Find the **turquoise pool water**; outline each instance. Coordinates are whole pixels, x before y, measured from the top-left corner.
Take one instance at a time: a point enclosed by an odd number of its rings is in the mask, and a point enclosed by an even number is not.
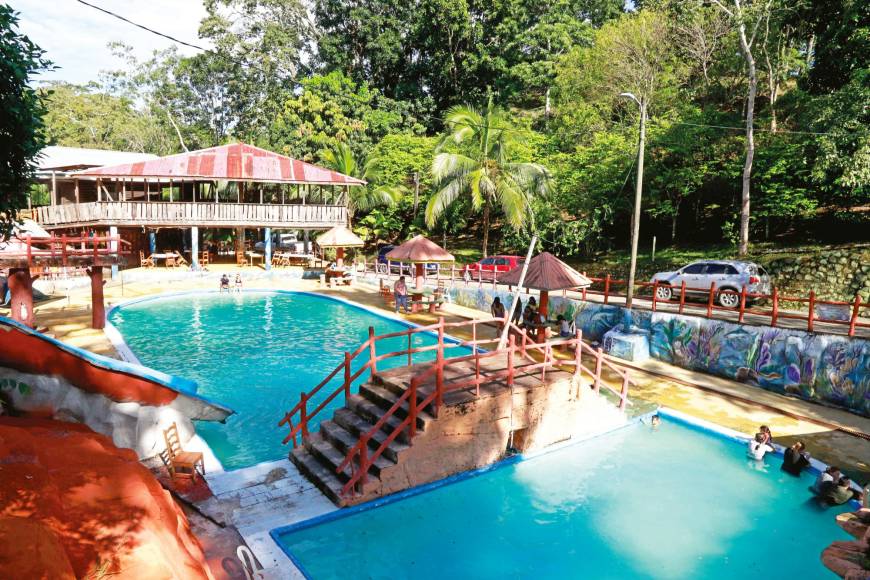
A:
[[[239,294],[195,293],[141,301],[120,307],[111,313],[109,320],[119,330],[128,346],[145,366],[198,381],[200,394],[225,404],[237,412],[225,424],[199,422],[196,430],[208,443],[226,469],[234,469],[286,457],[290,446],[280,445],[288,429],[277,426],[278,421],[298,402],[301,391],[309,391],[326,377],[344,358],[344,351],[354,351],[367,338],[369,325],[380,335],[407,329],[405,325],[343,302],[312,294],[249,291]],[[407,348],[407,337],[379,343],[378,354]],[[437,336],[422,333],[414,336],[414,346],[436,344]],[[343,404],[343,397],[338,397],[319,415],[322,420],[331,418],[334,409]],[[407,357],[384,360],[378,368],[389,368],[407,362]],[[328,396],[343,380],[340,376],[321,390],[322,398]],[[434,353],[423,353],[414,356],[414,362],[434,359]],[[362,366],[368,359],[366,353],[358,358],[354,368]],[[448,352],[460,353],[466,350],[454,346]],[[310,411],[323,399],[311,401]]]
[[[315,579],[347,577],[349,569],[359,578],[598,578],[721,579],[747,578],[780,579],[836,578],[820,562],[820,552],[833,540],[849,538],[833,521],[838,510],[817,508],[807,489],[814,480],[809,474],[797,479],[780,471],[781,459],[773,456],[760,465],[747,459],[742,444],[666,420],[658,430],[639,424],[572,446],[381,506],[305,528],[275,532],[279,542]]]

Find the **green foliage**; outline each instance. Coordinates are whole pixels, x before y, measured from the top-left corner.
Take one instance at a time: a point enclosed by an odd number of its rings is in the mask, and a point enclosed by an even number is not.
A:
[[[533,197],[548,193],[551,187],[549,171],[541,164],[521,161],[516,129],[510,125],[504,112],[494,107],[490,99],[485,111],[480,112],[469,106],[458,106],[450,109],[444,119],[448,132],[441,145],[453,144],[459,151],[438,153],[431,164],[436,191],[428,201],[425,214],[427,227],[433,227],[448,207],[461,196],[470,198],[472,210],[483,212],[483,252],[486,256],[491,210],[498,208],[509,225],[517,230],[525,225],[530,215],[530,202]]]
[[[393,205],[403,196],[404,188],[400,185],[392,185],[384,182],[380,171],[379,158],[371,157],[358,163],[349,146],[344,143],[338,143],[332,149],[321,151],[321,158],[325,166],[340,173],[363,180],[368,183],[364,186],[350,187],[348,201],[348,218],[351,223],[354,215],[358,210],[368,210],[376,207]]]
[[[18,209],[26,206],[26,196],[31,178],[36,168],[35,163],[36,156],[46,143],[43,119],[45,109],[37,92],[29,84],[35,75],[49,67],[51,63],[43,58],[43,51],[18,31],[18,16],[9,6],[0,3],[0,240],[6,239],[16,218]]]
[[[339,143],[347,143],[356,156],[367,155],[372,145],[388,134],[405,131],[419,132],[423,129],[416,121],[412,108],[406,103],[400,103],[383,96],[378,90],[370,89],[366,83],[358,84],[337,71],[324,76],[317,76],[304,80],[301,93],[288,96],[270,125],[267,145],[283,153],[312,162],[320,151],[333,148]]]

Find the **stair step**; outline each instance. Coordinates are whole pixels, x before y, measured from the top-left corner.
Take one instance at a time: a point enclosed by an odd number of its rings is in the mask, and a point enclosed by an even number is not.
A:
[[[347,452],[343,452],[322,434],[318,432],[312,435],[306,443],[306,447],[329,469],[334,473],[336,469],[344,460]],[[383,457],[378,457],[372,464],[369,469],[369,474],[379,478],[382,469],[395,465],[394,463]],[[352,473],[351,466],[347,465],[342,471],[337,473],[337,477],[343,482],[349,481]]]
[[[344,483],[339,480],[335,473],[333,473],[316,458],[304,447],[299,447],[292,450],[289,457],[291,461],[308,480],[309,480],[334,503],[339,506],[344,505],[344,503],[341,493]]]
[[[382,407],[384,411],[390,409],[396,402],[400,396],[387,388],[369,383],[360,386],[359,394],[370,401]],[[432,409],[432,405],[428,405],[424,411],[419,413],[417,419],[418,427],[424,427],[426,420],[433,420]],[[409,402],[404,400],[394,414],[402,419],[408,416]]]
[[[354,411],[357,415],[370,422],[374,425],[383,417],[386,409],[362,396],[354,393],[347,401],[347,406]],[[402,423],[403,419],[396,415],[391,415],[382,426],[382,430],[388,435],[392,433],[394,429]],[[432,419],[422,414],[417,416],[417,427],[418,431],[425,431],[427,423]],[[403,441],[407,441],[406,435],[400,435]]]
[[[348,431],[357,438],[364,433],[369,433],[375,424],[357,414],[352,410],[347,408],[337,409],[333,417],[333,421]],[[394,439],[383,452],[384,456],[397,463],[399,454],[409,447],[408,442],[407,429]],[[376,430],[369,442],[369,446],[373,450],[377,449],[387,438],[389,435],[382,430]]]

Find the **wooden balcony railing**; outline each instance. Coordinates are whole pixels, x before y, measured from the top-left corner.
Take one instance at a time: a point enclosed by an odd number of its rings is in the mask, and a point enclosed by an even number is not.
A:
[[[338,225],[345,225],[347,221],[347,210],[345,206],[328,205],[216,203],[202,202],[143,202],[133,201],[121,202],[105,201],[37,207],[30,211],[30,216],[42,226],[77,226],[81,225],[142,226],[265,227],[288,228],[328,228]]]

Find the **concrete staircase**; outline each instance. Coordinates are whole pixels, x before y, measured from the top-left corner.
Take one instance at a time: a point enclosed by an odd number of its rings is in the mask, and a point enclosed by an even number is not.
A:
[[[341,472],[336,471],[351,448],[356,445],[361,435],[369,432],[395,403],[405,390],[406,384],[393,373],[375,374],[370,381],[360,386],[359,393],[351,395],[345,406],[335,411],[332,419],[321,422],[318,432],[312,433],[304,444],[291,452],[290,459],[328,498],[338,505],[345,505],[345,499],[341,495],[341,490],[352,474],[349,465]],[[400,455],[409,448],[407,430],[390,442],[382,454],[369,469],[369,476],[376,479],[380,478],[382,471],[398,464]],[[369,442],[369,452],[373,453],[408,415],[408,403],[404,402],[395,414],[389,417],[382,427]],[[421,436],[435,419],[431,404],[426,411],[417,415],[417,436]]]

